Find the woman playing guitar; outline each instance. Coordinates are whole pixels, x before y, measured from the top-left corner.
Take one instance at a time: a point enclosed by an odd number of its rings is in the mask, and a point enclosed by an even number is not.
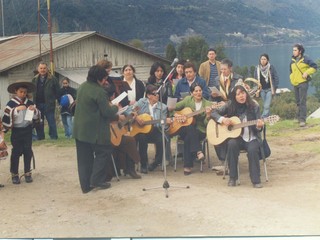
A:
[[[178,133],[184,142],[184,148],[183,152],[184,160],[184,175],[190,175],[192,171],[193,164],[193,160],[196,158],[201,161],[205,159],[204,155],[202,151],[200,141],[206,137],[206,126],[207,122],[204,108],[213,106],[211,102],[203,98],[202,93],[202,88],[200,84],[195,81],[190,87],[191,96],[187,96],[181,101],[177,103],[175,110],[177,111],[182,110],[179,114],[179,112],[175,112],[173,120],[170,127],[181,126]],[[183,110],[183,109],[190,108],[193,112],[198,111],[199,115],[195,115],[196,124],[187,124],[188,120],[188,114],[183,114]],[[190,123],[193,121],[191,119]]]
[[[236,186],[236,181],[238,177],[237,167],[240,150],[246,150],[248,156],[250,176],[253,187],[258,188],[262,188],[260,177],[260,165],[259,161],[260,159],[259,155],[261,138],[260,133],[264,125],[264,121],[260,118],[260,111],[259,104],[252,99],[243,85],[236,85],[230,95],[230,100],[223,106],[219,108],[207,113],[207,116],[213,118],[218,123],[230,128],[234,123],[230,117],[236,116],[239,117],[242,122],[257,120],[256,124],[248,127],[244,127],[240,136],[236,138],[231,138],[227,140],[227,160],[229,164],[229,179],[228,186]]]

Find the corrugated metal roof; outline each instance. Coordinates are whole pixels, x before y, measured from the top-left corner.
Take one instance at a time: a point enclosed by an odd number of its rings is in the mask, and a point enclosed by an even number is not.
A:
[[[84,82],[85,82],[88,74],[89,68],[83,68],[79,69],[56,69],[56,73],[57,72],[61,75],[67,77],[72,81],[80,85]],[[111,71],[109,75],[110,76],[115,77],[119,77],[122,76],[118,73],[114,71]]]
[[[2,72],[27,62],[38,58],[40,54],[39,51],[39,34],[25,34],[23,35],[19,35],[15,38],[7,41],[0,44],[0,72]],[[80,32],[58,33],[53,33],[52,35],[53,49],[56,50],[66,46],[74,42],[93,35],[97,35],[104,38],[130,48],[143,52],[148,55],[155,57],[162,61],[170,63],[167,59],[133,47],[123,43],[117,40],[104,36],[93,31],[86,32]],[[42,34],[41,37],[41,43],[42,55],[48,54],[50,49],[50,38],[49,34]]]
[[[24,63],[28,61],[33,60],[39,57],[39,34],[26,34],[24,35],[20,35],[15,38],[4,43],[0,44],[0,72],[4,71]],[[53,48],[57,49],[67,45],[75,41],[94,34],[96,33],[92,31],[90,32],[84,32],[62,33],[56,33],[52,34],[53,44]],[[50,50],[50,39],[49,34],[41,35],[41,43],[42,54],[47,54]]]

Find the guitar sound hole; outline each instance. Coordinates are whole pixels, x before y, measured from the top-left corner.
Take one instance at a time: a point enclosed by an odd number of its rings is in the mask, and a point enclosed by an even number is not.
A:
[[[229,131],[232,131],[233,130],[233,126],[231,125],[229,125],[228,128]]]

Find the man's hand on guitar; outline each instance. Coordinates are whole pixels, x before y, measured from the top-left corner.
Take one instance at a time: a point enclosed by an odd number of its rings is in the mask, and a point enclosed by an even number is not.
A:
[[[262,119],[258,119],[256,125],[257,128],[260,129],[264,126],[264,121]]]

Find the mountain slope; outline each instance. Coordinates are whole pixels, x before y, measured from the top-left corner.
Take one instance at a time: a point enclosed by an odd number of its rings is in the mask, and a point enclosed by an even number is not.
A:
[[[183,37],[194,34],[203,35],[209,44],[220,42],[230,45],[259,44],[301,41],[317,41],[320,28],[320,20],[317,13],[320,9],[320,3],[316,0],[307,0],[299,3],[294,0],[201,0],[163,0],[159,1],[151,0],[90,0],[56,0],[51,2],[51,11],[53,26],[53,31],[65,32],[74,31],[94,30],[113,37],[123,41],[128,41],[135,38],[143,40],[147,49],[156,52],[163,52],[166,44],[171,41],[178,43]],[[6,35],[10,35],[28,32],[37,32],[37,0],[9,0],[4,7],[5,29]],[[41,1],[41,9],[42,19],[47,17],[46,1]],[[47,32],[47,24],[42,20],[42,31]]]

